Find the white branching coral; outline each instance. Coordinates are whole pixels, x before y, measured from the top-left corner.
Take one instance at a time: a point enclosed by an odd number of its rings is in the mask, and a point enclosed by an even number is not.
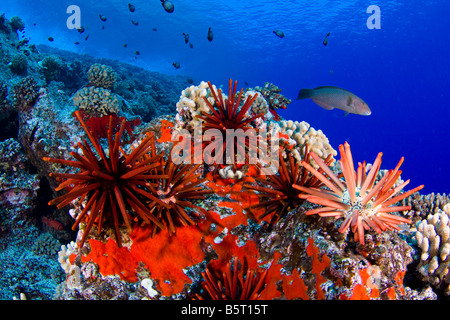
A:
[[[197,115],[201,115],[202,112],[210,113],[209,107],[204,100],[203,97],[206,97],[211,104],[214,104],[214,99],[210,92],[207,82],[202,81],[198,86],[191,86],[185,89],[181,93],[180,100],[176,103],[177,112],[176,119],[178,126],[185,128],[187,127],[193,128],[195,119]],[[213,85],[213,88],[217,94],[217,88]],[[226,98],[224,94],[224,98]]]
[[[323,159],[326,159],[330,153],[333,157],[337,155],[337,151],[331,147],[328,139],[322,131],[314,129],[307,122],[303,121],[301,122],[289,120],[282,120],[278,122],[272,122],[269,128],[272,135],[279,135],[280,139],[280,144],[285,146],[285,149],[290,151],[296,161],[300,162],[304,156],[304,149],[307,144],[308,150],[313,152]],[[317,169],[317,164],[313,163],[311,164]]]
[[[443,289],[446,294],[450,295],[450,279],[449,275],[450,261],[450,204],[444,205],[444,210],[438,210],[435,214],[431,214],[419,223],[415,237],[418,245],[421,249],[421,259],[418,266],[418,270],[422,276],[434,286]]]

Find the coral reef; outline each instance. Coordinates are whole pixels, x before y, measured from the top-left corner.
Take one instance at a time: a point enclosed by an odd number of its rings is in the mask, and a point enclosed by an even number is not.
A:
[[[447,195],[419,195],[420,186],[404,193],[399,169],[402,159],[394,170],[381,170],[381,156],[370,166],[363,162],[355,171],[349,145],[340,146],[341,159],[338,163],[334,158],[337,154],[324,133],[304,122],[281,119],[275,111],[291,102],[271,83],[237,92],[237,85],[230,80],[227,94],[209,82],[200,82],[196,87],[187,76],[166,76],[116,61],[89,57],[45,46],[33,46],[25,36],[20,20],[0,15],[0,121],[1,138],[0,147],[0,262],[3,267],[0,275],[1,299],[20,297],[30,299],[297,299],[448,299],[449,200]],[[225,129],[264,130],[281,146],[277,153],[280,169],[276,175],[262,175],[266,163],[209,166],[203,161],[193,164],[175,162],[173,134],[184,129],[193,134],[196,121],[202,123],[205,129],[217,129],[223,137]],[[249,151],[250,144],[237,143],[234,150]],[[2,124],[6,121],[17,124],[14,130]],[[205,141],[203,147],[215,147],[214,141]],[[346,238],[348,229],[356,242]],[[389,213],[400,211],[402,216]]]

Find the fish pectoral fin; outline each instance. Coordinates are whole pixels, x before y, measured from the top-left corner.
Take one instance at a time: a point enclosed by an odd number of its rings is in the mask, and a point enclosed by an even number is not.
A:
[[[353,101],[353,100],[350,94],[348,94],[347,99],[347,104],[345,105],[350,106],[351,106]]]
[[[312,100],[318,105],[323,108],[327,110],[331,110],[335,108],[334,107],[321,101],[317,101],[319,100],[313,98]]]

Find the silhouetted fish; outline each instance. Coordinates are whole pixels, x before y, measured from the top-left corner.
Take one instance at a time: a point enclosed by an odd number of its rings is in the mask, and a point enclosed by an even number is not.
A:
[[[54,38],[52,37],[48,37],[48,41],[53,42],[54,40]]]
[[[192,48],[194,47],[192,43],[189,43],[189,47]]]
[[[152,31],[157,31],[157,28],[152,28]]]
[[[124,46],[122,47],[127,48],[127,44],[126,43],[122,45]]]
[[[105,16],[101,14],[99,14],[99,16],[100,20],[104,22],[108,20],[107,19],[106,16]]]
[[[140,52],[136,50],[135,53],[136,55],[140,55]]]
[[[274,30],[273,33],[279,37],[281,38],[285,38],[283,37],[285,36],[283,31],[279,30]]]
[[[194,80],[192,78],[188,78],[187,81],[189,84],[193,84]]]
[[[324,46],[327,46],[328,42],[328,37],[330,36],[330,32],[329,31],[323,41]]]
[[[325,86],[321,87],[318,87],[314,89],[301,89],[296,100],[306,99],[310,98],[319,106],[327,110],[331,110],[335,108],[340,109],[346,112],[361,115],[370,115],[371,111],[367,104],[360,98],[348,91],[337,87],[329,86]]]
[[[134,12],[135,10],[135,6],[133,4],[129,3],[128,4],[129,10],[130,12]]]
[[[174,4],[169,0],[161,0],[162,4],[163,7],[165,11],[169,13],[173,13],[174,11]]]
[[[180,63],[179,62],[175,62],[171,64],[176,68],[174,69],[179,69],[180,67]]]
[[[89,37],[89,35],[87,35],[84,40],[87,41]]]
[[[73,43],[76,45],[79,45],[80,43],[78,41]]]
[[[189,34],[187,33],[182,33],[184,37],[184,38],[186,45],[189,41]]]
[[[81,34],[85,31],[85,30],[84,26],[79,26],[81,27],[76,30]]]
[[[212,32],[211,27],[209,27],[207,35],[207,39],[211,42],[213,39],[213,30]]]
[[[139,22],[134,20],[131,20],[132,24],[136,26],[139,25]]]

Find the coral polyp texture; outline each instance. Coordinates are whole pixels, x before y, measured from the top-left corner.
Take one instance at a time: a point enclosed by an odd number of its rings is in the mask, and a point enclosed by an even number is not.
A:
[[[322,181],[308,171],[304,166],[300,166],[299,163],[295,162],[293,156],[289,153],[287,157],[287,162],[284,160],[281,149],[279,152],[279,165],[278,172],[261,177],[256,178],[260,185],[252,184],[245,184],[246,189],[257,191],[257,196],[262,200],[258,203],[247,208],[250,212],[264,211],[258,216],[258,219],[262,219],[267,216],[271,216],[270,223],[272,224],[277,221],[289,211],[297,207],[306,200],[299,198],[299,194],[304,194],[304,192],[292,187],[293,184],[309,188],[319,188],[323,185]],[[305,163],[309,163],[310,159],[310,153],[306,151]],[[331,155],[324,161],[328,165],[332,162]]]
[[[88,71],[88,76],[90,83],[96,87],[100,87],[106,89],[112,89],[116,81],[116,74],[112,67],[104,65],[98,64],[93,64]]]
[[[343,233],[350,229],[354,234],[354,240],[365,245],[364,234],[365,230],[372,228],[378,233],[382,231],[395,229],[400,230],[399,225],[412,222],[408,219],[388,213],[411,210],[411,206],[391,206],[423,188],[423,184],[402,194],[402,189],[411,181],[408,180],[398,185],[396,183],[401,173],[399,169],[403,161],[403,157],[394,169],[385,173],[381,179],[377,181],[377,174],[380,169],[382,153],[378,154],[369,172],[367,172],[366,163],[359,163],[355,172],[350,146],[347,142],[339,147],[341,158],[339,162],[343,175],[344,181],[341,181],[337,175],[333,173],[329,166],[320,159],[315,153],[311,152],[311,156],[326,174],[321,173],[303,160],[302,165],[326,185],[327,190],[320,190],[294,184],[293,187],[308,194],[299,196],[315,204],[322,205],[322,207],[306,211],[307,215],[316,214],[325,217],[345,218],[338,231]]]
[[[218,270],[214,270],[209,264],[206,268],[202,275],[204,279],[201,285],[202,285],[203,292],[194,296],[194,298],[201,300],[257,300],[266,286],[266,278],[268,273],[268,269],[263,270],[257,270],[249,269],[247,264],[239,265],[238,260],[235,256],[234,263],[228,262],[224,271]]]
[[[50,201],[49,205],[57,204],[58,209],[81,197],[80,202],[86,201],[84,208],[77,218],[72,228],[75,229],[83,220],[88,221],[80,243],[81,248],[93,226],[97,225],[99,235],[105,222],[113,224],[118,245],[121,246],[120,224],[124,222],[129,232],[134,218],[138,219],[148,224],[154,224],[160,228],[164,228],[163,224],[154,216],[144,204],[144,199],[159,200],[144,189],[149,186],[148,179],[160,177],[149,173],[151,169],[155,168],[159,163],[161,156],[157,155],[143,159],[144,154],[148,153],[150,149],[154,148],[154,136],[149,133],[130,154],[126,154],[121,147],[121,140],[125,124],[124,118],[119,129],[114,136],[111,117],[108,138],[109,156],[107,156],[99,141],[86,126],[77,110],[75,115],[87,134],[94,150],[90,146],[85,140],[77,146],[82,150],[82,154],[75,152],[70,153],[75,160],[58,159],[46,157],[45,161],[64,165],[80,169],[78,173],[50,173],[50,176],[64,180],[55,190],[69,189],[69,192]],[[134,212],[134,217],[130,214]]]
[[[236,99],[237,80],[234,84],[230,78],[228,97],[224,99],[221,89],[217,89],[217,94],[209,81],[208,84],[210,91],[214,98],[214,106],[206,97],[202,97],[209,108],[210,113],[203,111],[195,117],[203,121],[202,127],[203,139],[206,143],[206,148],[211,151],[211,158],[203,160],[210,164],[237,163],[237,161],[241,162],[248,161],[247,155],[249,150],[256,146],[256,136],[255,132],[248,131],[254,128],[249,124],[256,119],[265,115],[263,113],[252,116],[247,115],[247,112],[257,97],[256,95],[252,96],[248,96],[241,108],[240,105],[244,89],[241,89]],[[232,146],[227,145],[227,130],[233,130],[233,132],[241,132],[233,141]],[[222,138],[213,140],[212,130]],[[236,157],[236,153],[243,155],[246,159]],[[228,154],[227,149],[233,150],[233,154]],[[251,138],[245,140],[245,134]]]

